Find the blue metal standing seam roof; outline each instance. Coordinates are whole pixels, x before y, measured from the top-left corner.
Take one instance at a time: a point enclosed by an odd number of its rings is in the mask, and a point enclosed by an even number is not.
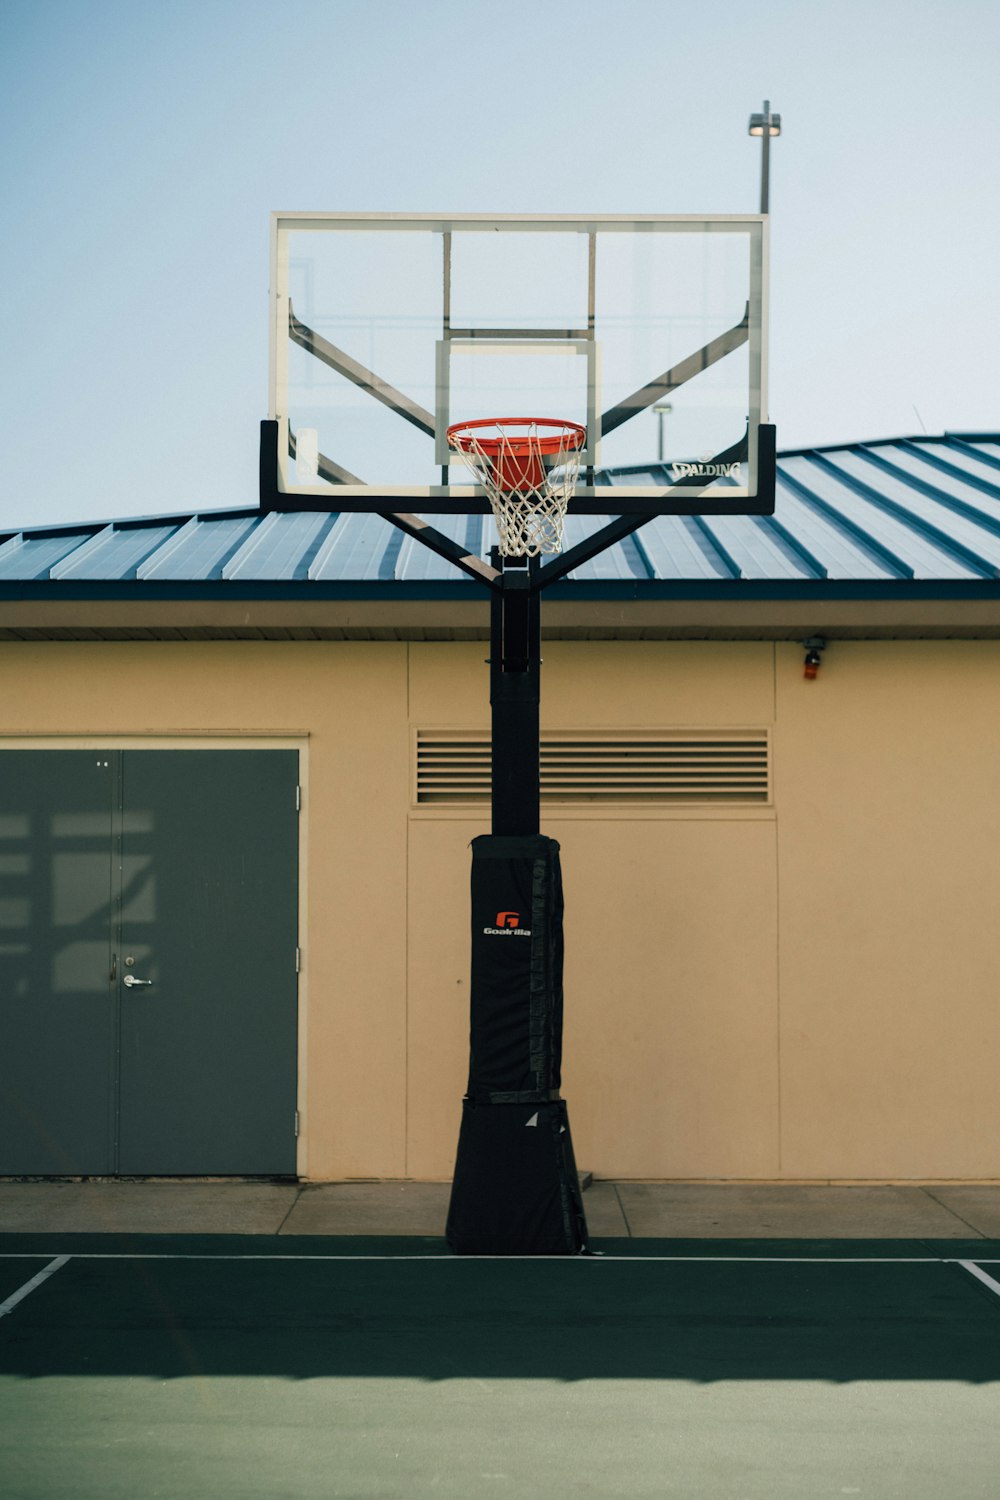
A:
[[[624,591],[634,598],[644,584],[697,586],[710,592],[714,585],[801,586],[913,584],[960,585],[1000,581],[1000,433],[948,433],[938,437],[911,437],[789,451],[778,454],[778,498],[775,517],[660,517],[575,571],[558,589],[564,594],[582,583],[613,596]],[[39,586],[159,585],[160,595],[172,585],[217,585],[230,593],[260,585],[289,585],[296,594],[336,584],[339,591],[406,585],[411,596],[453,584],[462,594],[476,585],[442,559],[376,516],[335,512],[265,513],[250,508],[106,523],[83,523],[0,534],[0,596],[12,597]],[[430,524],[484,556],[495,538],[488,517],[426,516]],[[568,516],[566,530],[567,548],[600,527],[606,518]],[[634,480],[640,466],[601,471],[610,502],[616,480]]]

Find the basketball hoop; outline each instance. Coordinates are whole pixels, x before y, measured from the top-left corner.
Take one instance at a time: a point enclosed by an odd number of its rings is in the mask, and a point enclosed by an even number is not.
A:
[[[587,440],[585,427],[556,418],[500,418],[454,423],[446,430],[449,447],[463,458],[488,496],[498,529],[501,553],[505,556],[530,556],[561,551],[564,519],[577,482],[582,451]]]

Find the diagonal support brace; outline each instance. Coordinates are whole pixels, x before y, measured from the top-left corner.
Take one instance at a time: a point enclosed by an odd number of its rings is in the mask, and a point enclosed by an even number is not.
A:
[[[434,415],[392,386],[298,319],[289,303],[289,335],[294,342],[431,437],[435,435]]]
[[[497,590],[501,587],[501,573],[485,561],[428,524],[418,514],[379,512],[381,518],[393,525],[460,569],[480,583]]]
[[[629,396],[601,417],[601,435],[605,436],[623,423],[666,396],[747,342],[749,337],[749,304],[743,318],[740,322]]]
[[[585,540],[555,558],[540,569],[535,586],[540,590],[557,581],[662,514],[662,509],[655,512],[620,516]],[[774,495],[776,458],[775,449],[775,427],[762,424],[758,430],[759,493]],[[721,464],[736,461],[746,456],[746,437],[714,457],[710,463]],[[697,494],[687,508],[692,515],[697,513]]]

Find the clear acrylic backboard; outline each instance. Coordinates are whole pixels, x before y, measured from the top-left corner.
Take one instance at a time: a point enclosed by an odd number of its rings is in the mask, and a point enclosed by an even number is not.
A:
[[[273,215],[269,423],[277,451],[262,452],[262,503],[269,508],[460,513],[488,511],[488,499],[447,444],[450,424],[500,416],[556,418],[584,425],[588,433],[572,510],[583,513],[765,513],[773,510],[773,429],[766,427],[766,218],[762,216],[533,216],[281,213]]]

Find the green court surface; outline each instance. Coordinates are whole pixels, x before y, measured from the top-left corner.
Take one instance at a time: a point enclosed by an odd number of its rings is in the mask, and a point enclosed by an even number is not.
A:
[[[956,1500],[1000,1496],[1000,1244],[984,1241],[600,1241],[601,1255],[571,1259],[456,1259],[437,1240],[63,1235],[0,1235],[0,1492],[6,1500],[229,1496],[266,1500],[420,1500],[426,1497],[712,1497],[719,1500],[814,1500],[829,1496]]]

